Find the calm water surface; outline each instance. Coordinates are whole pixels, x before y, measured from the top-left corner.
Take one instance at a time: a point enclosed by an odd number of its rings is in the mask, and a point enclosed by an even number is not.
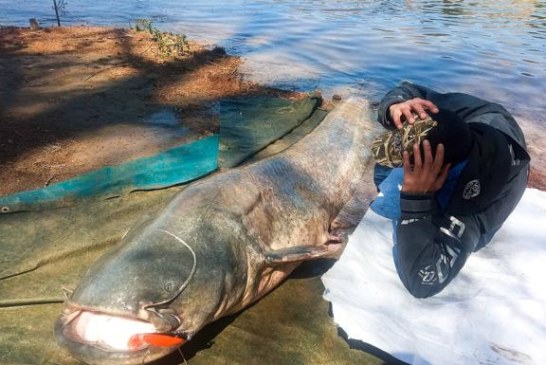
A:
[[[242,55],[246,61],[243,70],[247,78],[272,85],[302,90],[321,89],[326,96],[338,93],[343,95],[356,94],[377,100],[389,89],[404,79],[430,86],[440,91],[457,91],[471,93],[503,104],[516,115],[529,118],[546,127],[546,1],[518,0],[454,0],[314,1],[308,0],[214,1],[134,0],[100,1],[68,0],[63,18],[67,24],[94,24],[128,26],[132,20],[142,17],[152,19],[158,28],[185,33],[192,38],[225,47],[230,53]],[[28,25],[28,18],[35,17],[44,25],[53,25],[51,0],[6,1],[0,0],[0,25]]]

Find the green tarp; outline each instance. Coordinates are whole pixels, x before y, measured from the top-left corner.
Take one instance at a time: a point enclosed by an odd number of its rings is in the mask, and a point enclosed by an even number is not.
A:
[[[320,96],[312,96],[296,102],[280,98],[262,97],[247,98],[249,97],[242,97],[220,101],[220,142],[219,167],[226,168],[236,166],[254,154],[293,130],[303,122],[311,117],[320,101]]]

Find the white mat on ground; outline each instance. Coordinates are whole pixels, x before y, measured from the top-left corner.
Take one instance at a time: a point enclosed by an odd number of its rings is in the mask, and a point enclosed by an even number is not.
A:
[[[471,256],[462,270],[446,289],[434,297],[420,300],[411,296],[399,281],[392,258],[392,224],[390,220],[376,214],[370,209],[351,237],[342,257],[322,278],[325,288],[324,298],[332,303],[334,320],[347,334],[349,338],[359,340],[376,347],[407,363],[414,364],[449,365],[454,364],[537,365],[546,364],[546,192],[527,189],[519,205],[487,247]]]

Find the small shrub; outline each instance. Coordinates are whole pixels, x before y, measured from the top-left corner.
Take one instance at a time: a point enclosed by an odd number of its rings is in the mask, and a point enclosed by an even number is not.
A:
[[[178,56],[184,55],[187,52],[189,52],[189,45],[186,36],[182,34],[175,33],[163,32],[153,26],[151,21],[148,19],[141,18],[135,20],[135,31],[147,31],[151,34],[153,39],[158,45],[158,50],[163,57]]]
[[[146,30],[152,33],[152,22],[149,20],[144,18],[140,18],[135,20],[135,27],[136,31],[146,31]]]

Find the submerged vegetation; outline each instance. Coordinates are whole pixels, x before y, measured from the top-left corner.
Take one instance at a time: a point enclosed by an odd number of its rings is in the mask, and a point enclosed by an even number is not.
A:
[[[148,19],[136,19],[134,29],[137,31],[146,31],[150,33],[158,45],[159,52],[164,57],[177,56],[181,56],[190,51],[189,44],[185,35],[176,33],[167,32],[163,32],[153,26],[151,21]]]

